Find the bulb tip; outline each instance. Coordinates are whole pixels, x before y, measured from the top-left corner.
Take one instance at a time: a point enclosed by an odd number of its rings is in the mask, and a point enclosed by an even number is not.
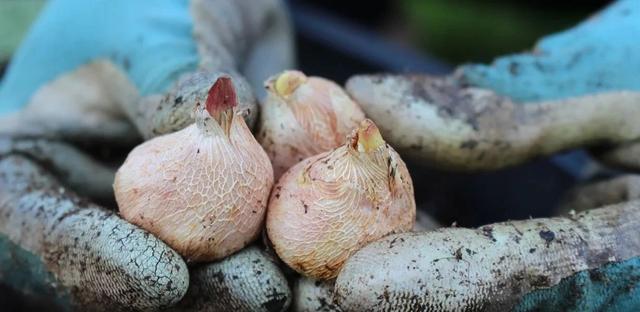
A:
[[[207,99],[206,100],[206,109],[212,117],[216,118],[223,112],[234,108],[237,104],[237,98],[235,89],[232,80],[229,76],[220,76],[209,90]]]
[[[385,142],[378,128],[374,122],[369,119],[364,119],[360,124],[356,131],[357,132],[355,146],[360,152],[368,152],[372,151],[385,144]]]
[[[286,97],[290,95],[302,84],[307,80],[307,76],[300,71],[294,70],[288,70],[283,72],[273,79],[273,86],[274,92],[278,95],[282,97]]]

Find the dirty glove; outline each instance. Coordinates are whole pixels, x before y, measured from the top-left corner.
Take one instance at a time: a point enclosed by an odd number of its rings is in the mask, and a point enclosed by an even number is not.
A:
[[[609,179],[594,181],[589,181],[579,184],[566,194],[564,199],[557,211],[561,214],[568,214],[572,211],[579,212],[607,205],[611,205],[640,199],[640,175],[636,174],[623,174]]]
[[[640,34],[640,4],[636,1],[618,1],[599,14],[575,28],[542,40],[534,52],[500,58],[491,65],[469,65],[460,67],[454,74],[444,77],[413,75],[373,75],[352,77],[347,84],[347,91],[363,106],[364,112],[379,125],[386,139],[403,153],[434,167],[458,170],[491,170],[517,164],[533,158],[572,148],[602,143],[623,144],[640,138],[637,119],[640,114],[640,80],[634,69],[640,67],[640,45],[636,39]],[[335,284],[334,300],[343,311],[371,310],[584,311],[631,311],[640,308],[640,263],[639,202],[628,202],[561,218],[499,223],[475,229],[448,228],[426,233],[394,235],[373,243],[359,251],[347,261]],[[601,206],[590,201],[591,208]]]
[[[403,153],[434,167],[458,170],[489,170],[517,164],[538,156],[547,155],[568,149],[597,144],[620,144],[640,138],[640,124],[636,121],[640,113],[640,79],[636,71],[640,66],[640,3],[633,0],[620,0],[573,29],[542,39],[532,52],[498,58],[492,65],[469,65],[460,67],[454,74],[444,77],[432,77],[420,75],[369,75],[352,77],[347,84],[348,91],[362,106],[366,114],[378,124],[387,140]]]
[[[640,201],[633,201],[562,217],[503,222],[486,225],[476,229],[450,227],[392,235],[369,244],[350,257],[336,279],[331,281],[316,281],[306,278],[300,278],[294,286],[293,311],[546,311],[635,311],[640,304]]]
[[[147,310],[176,304],[186,292],[189,282],[189,276],[186,265],[179,255],[158,239],[121,219],[115,214],[79,198],[64,188],[53,176],[27,157],[17,154],[5,154],[0,160],[0,276],[3,283],[17,290],[31,300],[46,300],[52,303],[51,308],[68,310],[72,308],[96,310]]]
[[[456,228],[445,228],[429,232],[396,234],[372,243],[357,252],[347,260],[336,281],[334,298],[343,311],[608,311],[637,311],[640,305],[640,202],[633,201],[559,218],[547,218],[489,224],[476,229]]]
[[[126,119],[131,120],[146,138],[180,129],[193,122],[190,114],[196,102],[202,101],[212,83],[223,72],[231,75],[238,90],[241,108],[250,110],[247,116],[248,125],[253,125],[257,113],[252,90],[241,74],[245,75],[257,92],[263,92],[262,82],[271,74],[292,66],[292,41],[287,17],[281,2],[277,0],[245,1],[212,0],[132,1],[90,1],[55,0],[48,3],[13,58],[0,88],[0,113],[14,113],[0,120],[0,132],[45,136],[63,136],[67,139],[82,140],[88,136],[112,142],[131,141],[137,137]]]
[[[292,299],[285,278],[269,256],[254,246],[220,261],[187,269],[183,260],[161,241],[118,217],[114,212],[77,198],[76,192],[104,202],[112,201],[113,166],[97,161],[70,143],[129,147],[141,139],[177,130],[192,122],[191,113],[197,102],[203,100],[213,81],[222,73],[231,74],[237,87],[240,108],[250,109],[247,119],[251,123],[256,113],[253,92],[243,76],[259,90],[265,77],[290,66],[292,61],[291,38],[287,19],[280,1],[217,1],[211,0],[175,1],[103,1],[81,2],[65,0],[51,0],[12,61],[0,88],[0,193],[0,282],[31,298],[44,300],[66,310],[154,310],[168,306],[183,311],[238,311],[284,311]],[[271,61],[259,63],[264,57]]]
[[[296,279],[292,286],[293,290],[293,294],[292,311],[297,312],[315,312],[319,311],[326,312],[338,312],[343,311],[335,300],[334,289],[335,279],[325,281],[312,279],[304,276],[296,277]],[[442,226],[423,210],[418,207],[416,211],[416,221],[413,230],[415,232],[421,232],[434,230]]]
[[[152,310],[170,306],[177,311],[285,311],[291,300],[291,294],[285,277],[269,256],[256,247],[250,247],[221,261],[188,268],[180,256],[160,240],[120,218],[114,213],[80,198],[67,189],[29,155],[18,152],[0,156],[0,269],[0,281],[24,294],[26,298],[51,302],[51,309],[105,311],[133,311]]]

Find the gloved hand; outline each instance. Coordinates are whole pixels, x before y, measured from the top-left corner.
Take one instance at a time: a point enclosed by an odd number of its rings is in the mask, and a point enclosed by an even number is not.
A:
[[[431,77],[419,75],[373,75],[352,77],[347,84],[347,90],[362,106],[365,113],[377,123],[387,141],[401,152],[431,166],[466,171],[496,169],[571,148],[607,143],[619,146],[615,152],[637,162],[637,154],[628,153],[640,135],[640,127],[637,120],[640,115],[640,76],[636,75],[640,64],[640,2],[620,0],[576,28],[542,39],[533,52],[499,58],[491,65],[465,65],[447,77]],[[423,233],[394,235],[368,245],[349,259],[337,278],[334,297],[342,310],[414,310],[619,311],[637,310],[640,305],[640,248],[638,224],[640,202],[629,202],[562,218],[499,223],[472,230],[452,228]],[[589,200],[590,209],[614,201],[602,195],[607,202],[599,203]],[[609,152],[609,160],[622,160]]]
[[[578,185],[566,195],[558,210],[558,214],[568,214],[572,211],[579,212],[607,205],[611,205],[640,199],[640,175],[634,174],[624,174],[612,178],[593,182],[593,181],[588,182]]]
[[[447,228],[429,232],[395,234],[365,246],[349,258],[337,278],[334,297],[343,311],[394,311],[399,310],[436,311],[636,311],[640,305],[640,202],[634,201],[592,210],[562,218],[546,218],[496,223],[475,229]]]
[[[192,122],[191,111],[198,101],[203,101],[212,83],[223,73],[231,75],[237,88],[239,106],[250,110],[247,119],[251,125],[257,112],[253,92],[262,92],[262,82],[268,75],[292,66],[291,34],[282,3],[276,0],[250,1],[204,0],[180,1],[92,1],[50,0],[16,54],[0,86],[0,272],[0,281],[30,298],[47,302],[50,308],[89,310],[153,310],[171,306],[179,310],[282,311],[289,306],[291,295],[285,277],[267,254],[252,246],[219,262],[187,267],[182,258],[161,241],[118,217],[113,212],[77,197],[74,191],[102,202],[112,199],[113,165],[101,163],[70,143],[94,146],[130,146],[144,138],[178,130]]]
[[[31,300],[49,302],[49,309],[104,311],[147,311],[171,306],[178,311],[285,311],[291,300],[291,293],[286,279],[269,255],[255,247],[249,247],[223,260],[189,268],[178,254],[157,238],[122,219],[112,212],[80,198],[60,184],[55,177],[41,166],[32,155],[18,152],[5,154],[0,157],[0,260],[0,281],[17,290]]]
[[[598,144],[622,144],[640,138],[640,125],[637,121],[640,111],[640,76],[636,74],[640,64],[640,3],[633,0],[621,0],[574,28],[541,40],[532,52],[498,58],[492,65],[468,65],[460,67],[454,74],[445,77],[378,75],[352,77],[347,84],[347,90],[362,106],[365,113],[377,123],[388,141],[403,152],[432,166],[458,170],[489,170],[517,164],[538,156],[543,156],[567,149]]]
[[[410,233],[396,234],[369,244],[350,257],[336,280],[322,282],[301,277],[294,286],[294,311],[516,311],[633,311],[640,307],[640,245],[638,226],[640,222],[640,201],[632,201],[577,214],[573,212],[563,217],[504,222],[486,225],[476,229],[450,227],[436,229],[429,227]]]
[[[287,16],[279,0],[244,1],[210,0],[134,1],[103,1],[81,2],[69,0],[55,0],[48,3],[12,60],[0,89],[0,113],[16,113],[0,120],[0,132],[47,136],[62,136],[66,139],[98,138],[118,142],[135,137],[126,117],[135,124],[145,137],[175,131],[193,122],[190,113],[195,102],[202,101],[212,83],[223,72],[233,76],[240,100],[240,107],[249,109],[248,124],[253,125],[256,114],[254,101],[250,86],[240,74],[245,74],[259,96],[263,93],[262,83],[270,74],[293,66],[292,41]]]

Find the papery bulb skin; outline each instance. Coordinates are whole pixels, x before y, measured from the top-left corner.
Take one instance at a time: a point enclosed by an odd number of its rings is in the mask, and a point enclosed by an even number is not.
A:
[[[220,259],[241,249],[255,239],[260,233],[266,210],[267,201],[273,182],[273,171],[268,157],[251,133],[242,116],[234,111],[237,102],[234,88],[229,77],[220,77],[210,89],[206,103],[195,108],[195,123],[179,131],[149,140],[132,150],[115,176],[114,189],[120,213],[126,220],[147,230],[164,241],[189,261],[199,262]]]
[[[352,100],[340,86],[331,81],[318,77],[308,77],[301,72],[290,70],[281,73],[269,79],[265,83],[268,93],[261,108],[260,130],[257,137],[272,161],[276,179],[290,167],[308,157],[334,149],[343,143],[346,137],[366,117],[357,103]]]
[[[361,247],[388,234],[411,230],[415,222],[416,209],[412,181],[405,164],[398,155],[382,138],[376,126],[366,118],[343,145],[333,150],[308,158],[289,169],[279,180],[272,191],[267,216],[267,232],[276,252],[282,260],[299,273],[315,279],[330,279],[336,277],[344,262]]]

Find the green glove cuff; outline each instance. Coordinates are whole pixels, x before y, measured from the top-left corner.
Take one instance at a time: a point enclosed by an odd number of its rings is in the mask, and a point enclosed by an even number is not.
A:
[[[550,288],[538,290],[527,294],[513,310],[518,312],[531,311],[637,311],[640,307],[640,256],[625,261],[607,264],[599,268],[580,272],[564,279],[557,285]]]

